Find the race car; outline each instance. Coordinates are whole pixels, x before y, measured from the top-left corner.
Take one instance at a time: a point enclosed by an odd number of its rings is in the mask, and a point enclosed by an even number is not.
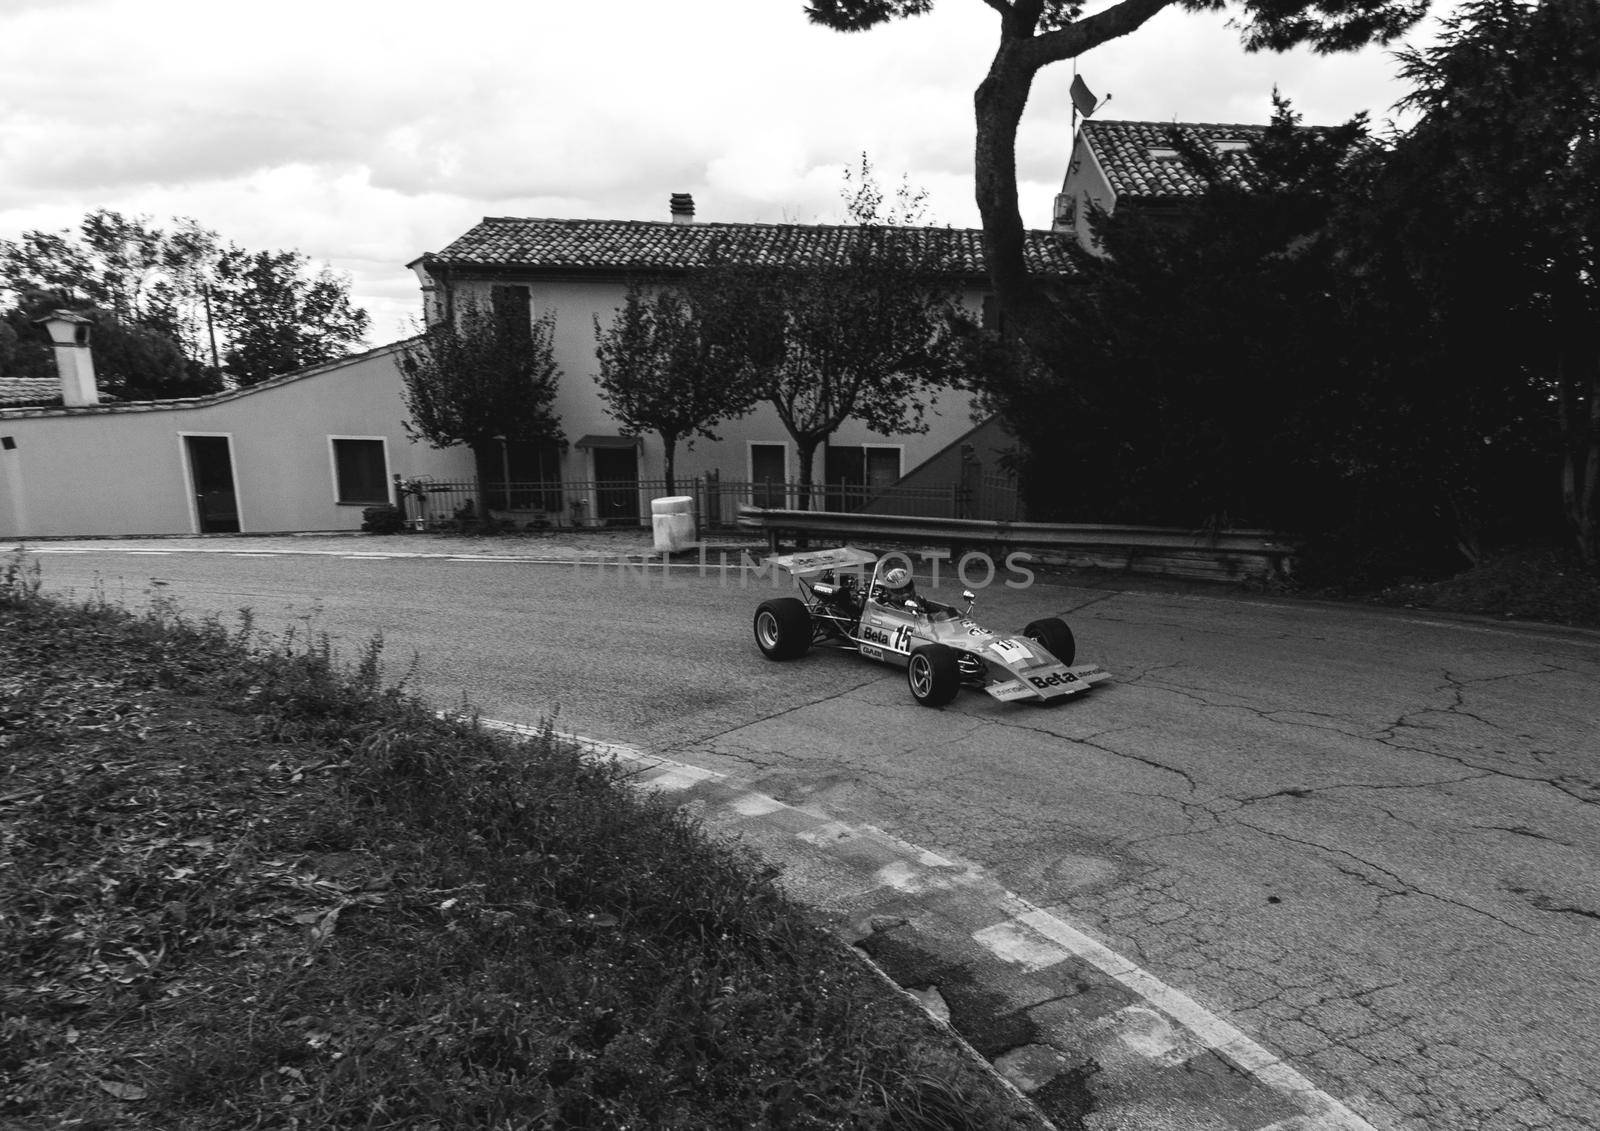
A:
[[[1110,676],[1093,664],[1074,666],[1075,640],[1069,627],[1058,616],[1034,620],[1013,636],[995,632],[969,618],[975,595],[963,589],[964,611],[916,595],[907,570],[887,565],[876,555],[849,545],[836,548],[769,557],[767,564],[793,576],[803,596],[769,599],[758,606],[753,624],[757,646],[769,660],[789,660],[803,655],[815,644],[827,644],[905,669],[910,693],[921,705],[940,708],[953,700],[963,685],[979,687],[999,701],[1052,701],[1087,690]]]

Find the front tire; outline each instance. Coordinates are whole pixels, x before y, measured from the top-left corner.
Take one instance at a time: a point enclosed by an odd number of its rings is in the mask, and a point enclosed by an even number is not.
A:
[[[919,704],[929,707],[942,707],[954,699],[960,687],[961,680],[957,652],[948,646],[935,643],[922,646],[911,652],[907,668],[907,680],[910,691]]]
[[[1075,639],[1068,625],[1060,617],[1050,617],[1030,622],[1023,630],[1022,635],[1045,648],[1064,666],[1072,666],[1075,656]]]
[[[770,600],[761,603],[755,614],[753,628],[758,647],[768,659],[778,661],[796,658],[806,653],[812,644],[812,626],[810,613],[802,599],[789,597]]]

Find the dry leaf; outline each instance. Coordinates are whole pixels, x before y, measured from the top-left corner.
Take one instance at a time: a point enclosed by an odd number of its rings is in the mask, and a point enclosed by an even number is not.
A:
[[[97,1081],[100,1088],[117,1099],[128,1101],[141,1100],[146,1098],[147,1093],[144,1088],[123,1082],[101,1079]]]
[[[342,907],[336,907],[322,916],[313,927],[311,933],[311,940],[314,946],[325,942],[334,932]]]

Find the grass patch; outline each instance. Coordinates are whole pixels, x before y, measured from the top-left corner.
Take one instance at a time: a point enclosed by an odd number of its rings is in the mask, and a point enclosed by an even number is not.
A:
[[[1370,599],[1390,605],[1529,620],[1577,627],[1600,628],[1600,577],[1583,569],[1575,553],[1551,548],[1526,548],[1499,554],[1472,568],[1445,579],[1399,582],[1371,595]]]
[[[441,719],[400,688],[383,686],[379,640],[346,671],[321,638],[259,642],[245,614],[237,626],[188,622],[160,604],[138,615],[94,601],[69,605],[40,596],[37,576],[18,557],[0,570],[0,956],[0,1126],[100,1128],[621,1128],[788,1127],[1005,1128],[1028,1120],[1013,1098],[784,898],[756,857],[711,839],[683,813],[630,791],[617,768],[587,760],[549,733],[523,743],[485,732],[470,718]]]

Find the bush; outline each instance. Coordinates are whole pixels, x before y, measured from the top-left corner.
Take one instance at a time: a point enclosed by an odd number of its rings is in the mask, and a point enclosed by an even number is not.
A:
[[[391,505],[364,508],[361,531],[378,534],[389,534],[398,533],[404,529],[405,519],[404,512],[399,508]]]

